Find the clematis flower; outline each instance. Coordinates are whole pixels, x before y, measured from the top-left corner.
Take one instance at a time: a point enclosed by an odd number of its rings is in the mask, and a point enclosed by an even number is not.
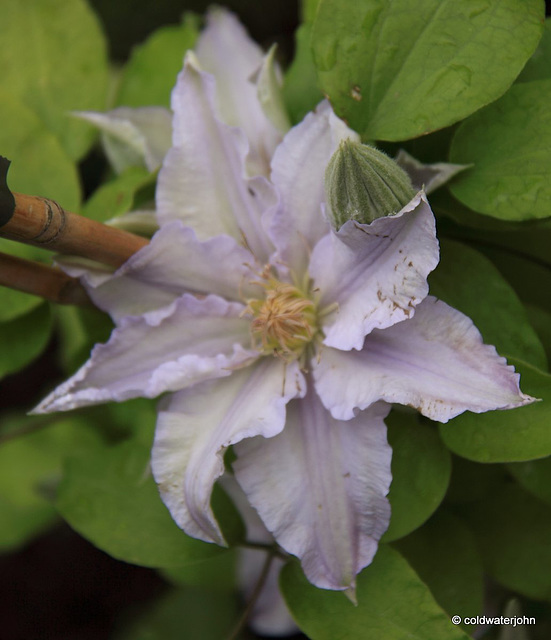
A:
[[[173,140],[159,174],[156,202],[159,229],[150,243],[113,274],[91,269],[67,268],[74,275],[81,275],[95,303],[113,316],[116,326],[108,343],[95,346],[88,363],[38,405],[37,412],[68,410],[89,404],[165,394],[160,402],[151,466],[162,497],[177,524],[190,536],[220,544],[226,543],[209,503],[213,486],[224,472],[224,452],[233,445],[235,478],[269,532],[283,549],[299,558],[307,578],[319,588],[353,590],[357,573],[371,561],[391,516],[387,495],[391,480],[391,455],[384,422],[393,402],[413,406],[429,418],[443,422],[463,412],[513,408],[533,401],[519,390],[519,376],[483,339],[469,318],[428,294],[427,277],[440,259],[433,215],[422,190],[396,214],[363,224],[351,219],[334,231],[324,214],[324,172],[340,141],[359,138],[323,103],[282,138],[260,107],[255,90],[236,80],[239,96],[228,81],[215,82],[220,67],[229,64],[228,48],[217,49],[213,28],[245,39],[233,17],[219,11],[199,46],[209,74],[192,54],[187,56],[172,96]],[[259,51],[247,41],[239,52],[244,58]],[[224,110],[232,98],[244,108]],[[247,113],[245,129],[235,126],[244,120],[234,114]],[[271,156],[269,178],[263,167]]]
[[[250,601],[258,587],[259,579],[265,569],[266,562],[269,561],[269,568],[262,588],[255,600],[249,619],[249,626],[260,635],[280,637],[297,634],[299,630],[289,612],[278,586],[279,574],[286,561],[282,558],[272,556],[268,561],[265,549],[260,546],[258,548],[246,547],[239,549],[236,576],[239,588],[245,598]],[[239,512],[245,525],[248,541],[258,545],[273,545],[274,540],[263,524],[255,510],[250,506],[246,497],[234,478],[226,474],[220,481],[223,488],[231,498]]]
[[[132,166],[142,166],[150,171],[154,171],[160,166],[165,155],[170,147],[171,133],[171,115],[169,110],[161,107],[146,107],[134,108],[120,107],[109,112],[103,113],[88,111],[74,112],[73,116],[87,121],[96,126],[102,133],[102,142],[107,157],[114,170],[119,173]]]

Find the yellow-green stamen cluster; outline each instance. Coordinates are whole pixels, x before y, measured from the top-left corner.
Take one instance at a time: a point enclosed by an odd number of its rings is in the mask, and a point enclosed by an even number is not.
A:
[[[251,331],[254,347],[266,355],[272,354],[290,361],[300,358],[303,354],[306,347],[314,338],[318,332],[316,304],[294,285],[281,282],[271,276],[254,283],[265,288],[265,295],[263,299],[249,299],[244,314],[252,316]]]

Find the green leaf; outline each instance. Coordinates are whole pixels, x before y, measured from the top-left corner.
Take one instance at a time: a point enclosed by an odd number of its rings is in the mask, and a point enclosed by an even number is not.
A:
[[[156,174],[151,174],[143,167],[129,167],[124,172],[108,182],[101,185],[87,201],[83,208],[83,215],[98,221],[104,222],[129,211],[133,208],[135,196],[139,190],[155,182]]]
[[[0,121],[3,125],[0,129],[0,153],[12,161],[7,178],[11,191],[47,197],[56,200],[65,208],[73,211],[79,208],[81,197],[77,168],[62,147],[59,141],[40,119],[20,100],[7,94],[0,94]]]
[[[506,466],[508,470],[522,486],[522,487],[541,500],[551,506],[551,458],[548,457],[542,460],[538,460],[518,463],[511,463]]]
[[[551,361],[551,311],[545,310],[537,306],[529,304],[526,308],[530,321],[543,343],[546,350],[548,361]]]
[[[503,464],[476,463],[456,455],[452,459],[452,473],[449,487],[445,500],[453,505],[486,499],[499,490],[505,483],[510,481],[510,477]]]
[[[311,640],[357,640],[361,638],[380,638],[386,640],[467,640],[467,636],[450,622],[449,618],[436,603],[427,587],[403,558],[395,551],[381,544],[373,563],[359,574],[357,584],[357,594],[358,606],[354,606],[342,593],[318,589],[308,583],[297,563],[288,563],[281,572],[280,585],[286,602],[297,624]]]
[[[88,407],[83,410],[87,420],[94,424],[95,428],[102,436],[104,443],[104,451],[127,441],[131,440],[136,442],[136,447],[151,450],[157,412],[155,400],[143,398],[137,398],[123,402],[118,402]]]
[[[301,5],[301,9],[302,21],[306,23],[311,23],[314,21],[317,9],[320,3],[320,0],[302,0]]]
[[[410,0],[322,0],[317,11],[312,40],[315,61],[322,90],[328,95],[337,113],[366,139],[399,140],[419,136],[456,122],[496,99],[507,90],[537,46],[543,28],[544,4],[538,0],[470,0],[464,3],[453,0],[418,0],[413,8]]]
[[[448,235],[458,239],[470,241],[482,251],[486,251],[487,247],[496,246],[509,250],[511,254],[522,255],[530,259],[534,259],[551,267],[551,255],[549,248],[551,241],[551,220],[547,219],[527,222],[508,222],[473,212],[455,199],[450,193],[443,190],[431,194],[430,203],[439,223],[439,230],[441,235]]]
[[[236,567],[238,560],[238,549],[232,549],[225,553],[206,560],[198,564],[193,564],[182,566],[166,568],[160,571],[164,578],[178,586],[195,586],[209,588],[215,590],[221,590],[230,591],[235,589],[236,585]]]
[[[40,248],[15,241],[7,240],[3,238],[0,238],[0,251],[14,256],[47,264],[51,264],[52,260],[52,255],[51,253]]]
[[[323,99],[323,95],[318,85],[316,71],[310,46],[311,24],[304,24],[297,29],[295,36],[295,57],[285,76],[283,88],[283,95],[291,121],[296,124],[301,121],[308,112],[313,110],[319,102]]]
[[[246,529],[245,524],[236,506],[224,490],[217,484],[214,487],[211,499],[211,504],[215,517],[219,524],[224,538],[230,546],[238,545],[244,541],[246,537]]]
[[[404,149],[416,159],[427,164],[438,163],[449,156],[449,149],[456,126],[452,125],[421,137],[398,143],[388,143],[381,145],[386,152],[385,146],[389,148],[388,152],[390,156],[395,156],[400,148]],[[431,194],[431,206],[434,195]]]
[[[37,296],[21,292],[5,287],[0,287],[0,323],[13,320],[31,311],[40,305],[44,300]]]
[[[176,76],[181,71],[185,52],[194,46],[198,32],[198,21],[193,15],[188,14],[181,25],[164,27],[155,31],[143,44],[135,48],[130,59],[123,72],[117,98],[117,105],[134,107],[143,106],[170,106],[170,97],[172,89],[176,82]]]
[[[437,219],[443,222],[447,225],[452,221],[458,226],[453,228],[454,233],[452,237],[457,237],[457,228],[461,237],[465,234],[474,233],[476,238],[479,231],[486,231],[492,234],[503,230],[522,229],[522,224],[517,222],[507,222],[493,218],[487,216],[473,211],[453,197],[448,190],[441,189],[430,195],[430,201],[431,207]]]
[[[525,309],[513,290],[490,260],[468,246],[444,239],[441,243],[441,260],[437,268],[429,277],[430,292],[469,316],[481,332],[486,343],[495,345],[501,356],[520,358],[542,369],[548,367],[545,351],[536,333],[529,322]]]
[[[82,308],[66,305],[54,307],[59,336],[59,357],[62,365],[67,374],[72,373],[87,360],[94,345],[98,343],[107,342],[114,325],[108,315],[95,308]]]
[[[0,287],[0,322],[4,322],[13,320],[37,308],[44,300],[37,296],[25,293],[4,287]],[[25,244],[0,238],[0,252],[10,255],[26,259],[44,263],[51,263],[51,253]]]
[[[538,258],[534,259],[528,254],[522,255],[512,247],[511,249],[492,246],[481,246],[484,252],[500,270],[507,280],[515,289],[520,299],[525,303],[532,304],[545,309],[551,309],[551,269],[546,263]]]
[[[543,35],[541,39],[538,47],[526,65],[517,79],[517,82],[528,82],[534,80],[551,79],[551,19],[547,18],[545,22]]]
[[[71,158],[76,159],[82,157],[94,139],[95,133],[90,126],[69,116],[72,110],[95,110],[104,108],[107,88],[107,70],[106,43],[96,17],[83,0],[3,0],[0,27],[0,74],[4,86],[14,98],[18,98],[39,117],[42,122],[59,140]]]
[[[0,379],[7,374],[15,372],[21,369],[41,354],[49,342],[52,326],[50,311],[48,305],[42,304],[30,312],[0,325]]]
[[[424,523],[439,506],[447,490],[451,471],[451,462],[449,453],[441,441],[435,428],[426,421],[421,420],[417,413],[409,413],[394,411],[386,421],[388,428],[388,440],[393,450],[392,465],[392,473],[393,479],[389,494],[391,506],[391,519],[389,528],[383,537],[384,541],[395,540],[409,533]]]
[[[56,505],[62,515],[74,529],[94,544],[114,557],[135,564],[153,567],[166,567],[197,563],[224,551],[220,548],[188,537],[175,524],[161,500],[156,486],[149,469],[149,447],[138,438],[84,457],[76,457],[70,460],[60,486]]]
[[[455,516],[439,510],[423,527],[393,545],[403,555],[426,585],[430,588],[431,592],[440,606],[451,615],[459,615],[463,618],[477,615],[482,612],[483,600],[483,579],[482,564],[477,550],[474,536],[462,520]]]
[[[447,424],[438,425],[443,442],[454,452],[471,460],[482,462],[511,462],[541,458],[551,454],[551,431],[549,427],[551,420],[551,375],[519,360],[512,359],[511,363],[520,374],[521,387],[523,392],[543,400],[526,406],[504,411],[493,411],[481,414],[467,412],[455,418]]]
[[[476,534],[478,543],[487,572],[502,585],[536,600],[551,600],[551,546],[548,542],[551,538],[551,508],[516,485],[511,484],[489,500],[472,504],[464,513]]]
[[[98,445],[99,439],[93,429],[77,417],[42,416],[29,418],[4,418],[0,435],[0,549],[5,550],[22,545],[57,519],[56,510],[41,494],[41,485],[57,480],[60,474],[63,460],[67,455],[76,451],[89,451]],[[1,441],[9,435],[16,436],[9,440]]]
[[[551,212],[551,115],[547,106],[551,100],[551,79],[516,84],[498,101],[470,117],[458,129],[453,139],[450,154],[450,162],[466,164],[473,163],[474,167],[460,174],[450,185],[451,191],[459,200],[472,209],[481,213],[505,220],[525,220],[549,217]]]
[[[156,400],[141,398],[135,398],[124,402],[114,402],[104,405],[88,408],[87,412],[95,413],[94,418],[104,430],[108,437],[109,442],[119,442],[130,438],[135,439],[138,446],[151,451],[157,414],[156,405]]]
[[[123,632],[114,636],[114,640],[222,640],[229,637],[232,630],[237,621],[236,598],[231,594],[195,589],[175,589],[164,595],[147,611],[141,615]]]

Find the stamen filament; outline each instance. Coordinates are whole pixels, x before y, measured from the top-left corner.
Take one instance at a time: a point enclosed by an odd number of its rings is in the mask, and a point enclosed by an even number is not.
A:
[[[265,291],[263,299],[247,299],[247,306],[242,315],[248,315],[252,317],[251,332],[253,347],[267,355],[270,354],[288,361],[301,358],[304,350],[319,330],[317,322],[317,309],[314,301],[300,289],[292,284],[279,281],[271,272],[269,265],[264,268],[259,280],[255,280],[250,283],[259,286]]]

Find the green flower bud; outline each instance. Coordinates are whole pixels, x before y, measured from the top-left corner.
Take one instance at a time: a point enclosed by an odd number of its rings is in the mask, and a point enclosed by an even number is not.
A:
[[[373,147],[347,139],[342,141],[330,160],[325,173],[325,188],[331,222],[337,231],[349,219],[368,224],[377,218],[393,215],[401,210],[415,196],[415,191],[407,174],[389,157]]]

